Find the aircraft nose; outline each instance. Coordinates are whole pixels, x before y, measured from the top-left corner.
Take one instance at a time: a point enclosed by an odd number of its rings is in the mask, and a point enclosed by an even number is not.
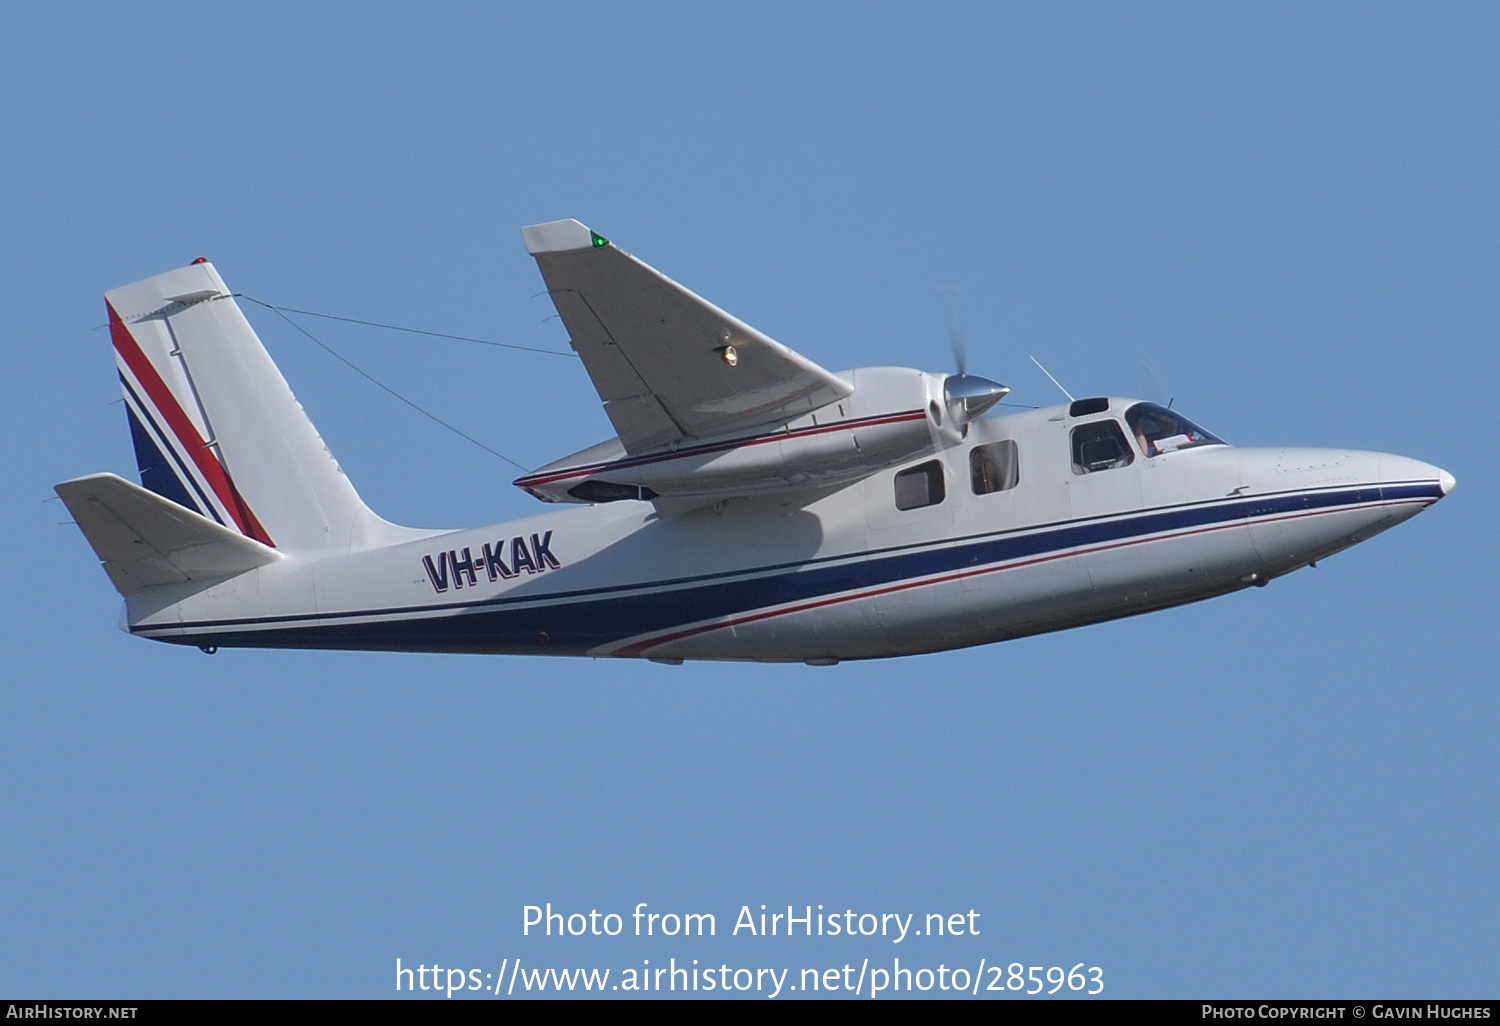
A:
[[[1383,453],[1380,462],[1381,482],[1385,485],[1425,486],[1428,495],[1435,500],[1445,496],[1456,486],[1456,477],[1441,468],[1413,459]]]

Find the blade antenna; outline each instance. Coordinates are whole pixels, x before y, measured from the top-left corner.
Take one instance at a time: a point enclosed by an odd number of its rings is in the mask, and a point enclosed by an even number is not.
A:
[[[1033,356],[1028,357],[1048,378],[1064,395],[1071,402],[1075,401],[1074,397],[1068,392],[1054,376],[1050,374],[1042,364]]]

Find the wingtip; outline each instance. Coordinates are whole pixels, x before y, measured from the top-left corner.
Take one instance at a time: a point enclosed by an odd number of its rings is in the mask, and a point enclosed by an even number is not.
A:
[[[557,252],[604,247],[609,245],[609,241],[575,219],[567,219],[523,227],[521,231],[528,252],[533,255],[551,252]]]

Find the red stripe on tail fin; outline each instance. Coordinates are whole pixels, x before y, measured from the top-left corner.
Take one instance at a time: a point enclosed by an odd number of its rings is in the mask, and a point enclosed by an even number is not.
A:
[[[265,545],[274,547],[274,543],[240,494],[224,467],[183,410],[170,389],[140,347],[111,304],[106,300],[113,346],[141,385],[175,436],[180,447],[194,463],[221,503],[235,522],[241,533]]]

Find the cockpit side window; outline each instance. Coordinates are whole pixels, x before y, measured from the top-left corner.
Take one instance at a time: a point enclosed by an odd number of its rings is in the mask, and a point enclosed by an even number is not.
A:
[[[1015,440],[1004,440],[998,442],[977,446],[970,452],[971,487],[975,495],[982,495],[1013,488],[1018,484],[1019,474],[1017,446]]]
[[[1140,449],[1148,458],[1170,452],[1201,445],[1222,445],[1226,443],[1181,415],[1153,403],[1143,402],[1133,406],[1126,412],[1125,417]]]
[[[1084,474],[1127,466],[1133,461],[1133,454],[1117,421],[1110,419],[1085,424],[1074,429],[1072,433],[1072,461],[1074,474]]]
[[[944,475],[941,461],[933,460],[899,472],[894,477],[895,505],[898,510],[916,509],[941,503],[945,497]]]

